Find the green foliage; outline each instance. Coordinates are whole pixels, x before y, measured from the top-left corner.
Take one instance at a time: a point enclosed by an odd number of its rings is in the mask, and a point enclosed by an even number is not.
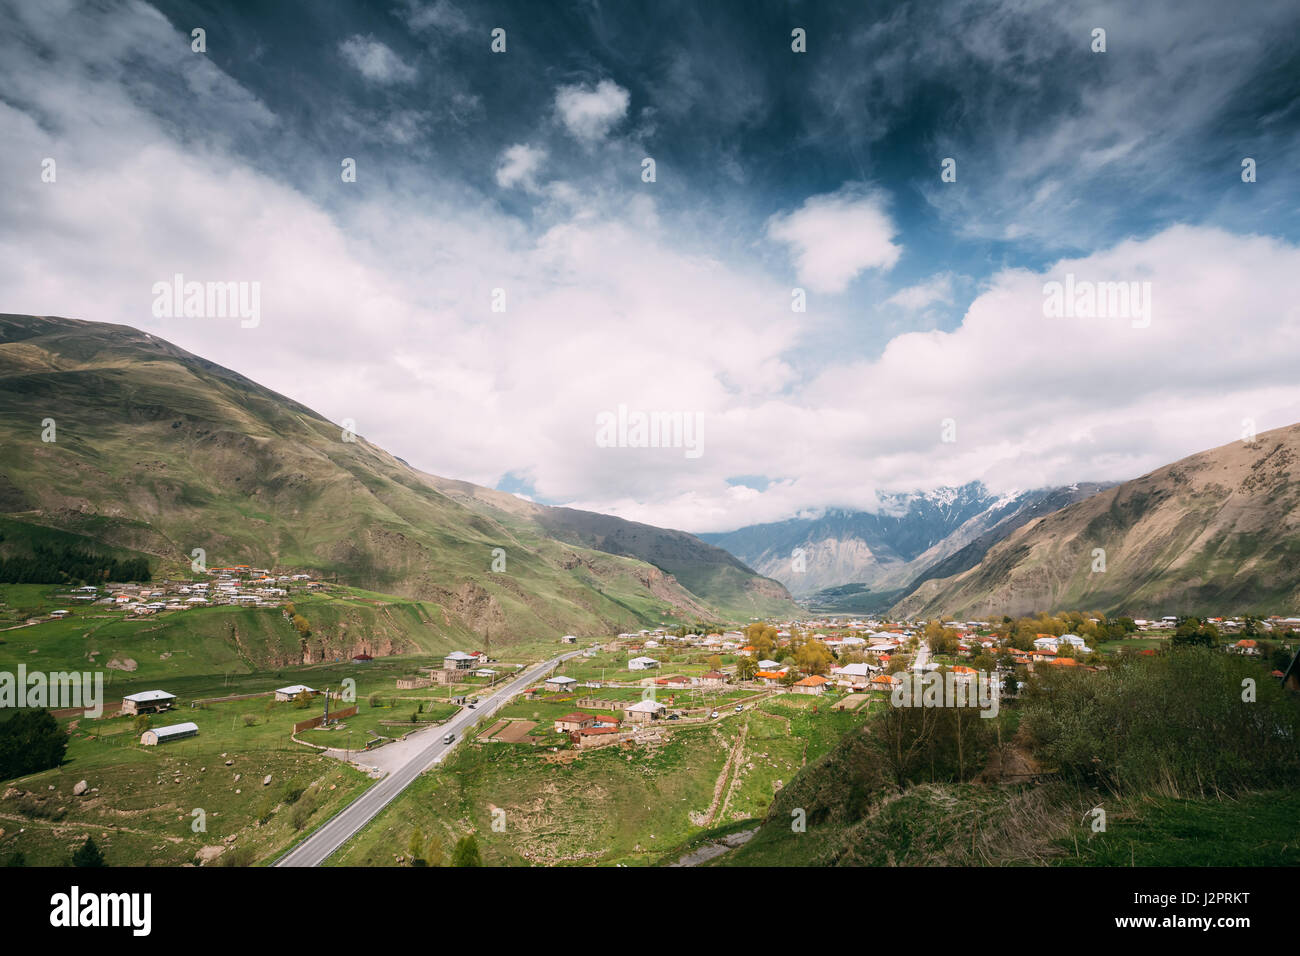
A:
[[[471,834],[459,839],[454,848],[451,861],[452,867],[478,867],[483,866],[478,845],[475,835]]]
[[[1170,796],[1209,795],[1300,784],[1300,702],[1271,680],[1255,661],[1197,646],[1185,646],[1154,658],[1118,658],[1109,669],[1096,673],[1054,668],[1035,676],[1026,690],[1022,725],[1041,761],[1088,783],[1120,791],[1152,792]],[[1252,687],[1256,699],[1250,700],[1246,687]]]
[[[425,839],[421,830],[417,827],[411,834],[408,844],[408,857],[412,866],[424,866],[427,862],[424,857],[425,847]]]
[[[105,867],[105,858],[95,843],[92,837],[88,836],[84,844],[73,853],[72,862],[73,867]]]
[[[31,543],[32,555],[0,558],[0,583],[100,583],[106,581],[148,581],[151,577],[149,562],[144,556],[122,559],[101,555],[62,544],[35,541]]]
[[[7,719],[0,722],[0,779],[18,777],[59,766],[67,749],[67,736],[51,713],[44,708],[19,710]]]
[[[306,799],[301,799],[294,804],[290,819],[292,825],[295,830],[301,830],[306,826],[316,809],[313,799],[308,798]]]
[[[1219,631],[1213,624],[1194,618],[1188,618],[1179,623],[1171,640],[1171,646],[1201,646],[1213,648],[1219,645]]]

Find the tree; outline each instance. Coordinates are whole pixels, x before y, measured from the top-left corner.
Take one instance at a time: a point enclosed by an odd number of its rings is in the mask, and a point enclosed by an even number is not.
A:
[[[408,845],[408,854],[411,866],[426,866],[427,862],[423,855],[425,848],[425,839],[421,830],[417,827],[411,834]]]
[[[459,839],[454,848],[451,861],[452,867],[482,867],[482,862],[476,837],[471,834]]]
[[[73,867],[101,867],[105,866],[104,856],[95,843],[92,837],[88,836],[84,844],[73,853],[72,862]]]
[[[298,693],[294,698],[294,704],[296,709],[305,709],[312,703],[312,696],[310,692],[303,690]]]
[[[0,721],[0,780],[20,776],[56,767],[62,762],[67,746],[67,735],[47,708],[19,710],[7,719]]]
[[[430,838],[425,857],[427,865],[431,867],[441,867],[446,865],[446,855],[441,837],[435,832]]]
[[[813,640],[800,645],[795,655],[796,664],[801,671],[807,674],[825,674],[829,669],[833,656],[829,648],[821,641]]]
[[[1215,647],[1218,643],[1219,634],[1217,628],[1211,623],[1202,623],[1199,619],[1189,618],[1179,623],[1170,642],[1171,646],[1196,646]]]
[[[722,665],[722,660],[720,656],[715,654],[709,657],[708,664],[711,671],[719,671]]]
[[[757,670],[757,660],[751,656],[741,656],[737,662],[737,677],[741,680],[749,680],[753,678]]]

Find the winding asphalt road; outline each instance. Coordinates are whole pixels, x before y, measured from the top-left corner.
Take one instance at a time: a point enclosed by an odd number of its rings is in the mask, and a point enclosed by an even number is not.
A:
[[[489,717],[538,678],[563,661],[580,653],[575,651],[552,659],[525,671],[496,693],[485,699],[474,709],[465,708],[446,723],[426,731],[430,739],[429,745],[419,751],[406,763],[371,787],[322,826],[275,862],[274,866],[309,867],[319,866],[376,816],[422,773],[440,762],[445,755],[459,743],[465,731],[482,717]],[[456,735],[451,745],[443,742],[448,731]]]

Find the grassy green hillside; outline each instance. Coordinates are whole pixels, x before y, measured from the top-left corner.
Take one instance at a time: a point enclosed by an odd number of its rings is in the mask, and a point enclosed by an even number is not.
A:
[[[695,541],[691,560],[656,566],[653,556],[623,545],[609,553],[587,536],[553,536],[543,519],[548,510],[507,496],[425,475],[357,436],[355,442],[311,410],[152,336],[130,328],[64,319],[0,315],[0,443],[6,451],[0,477],[0,503],[11,548],[22,551],[20,525],[77,535],[110,552],[144,553],[161,573],[188,567],[192,550],[203,548],[210,566],[239,563],[319,569],[357,585],[438,605],[450,627],[511,639],[538,640],[560,633],[601,634],[654,622],[740,616],[792,607],[782,586],[758,578],[726,554]],[[496,547],[506,551],[506,572],[490,570]],[[667,566],[677,567],[701,590],[692,592]]]

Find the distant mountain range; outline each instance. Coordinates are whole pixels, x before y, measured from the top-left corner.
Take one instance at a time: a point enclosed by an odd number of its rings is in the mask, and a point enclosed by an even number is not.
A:
[[[1189,457],[1034,520],[989,547],[979,564],[949,576],[927,580],[897,604],[893,613],[920,616],[939,614],[981,617],[1059,609],[1087,609],[1149,617],[1170,614],[1295,613],[1300,598],[1300,424],[1259,434],[1253,443],[1237,441]]]
[[[784,583],[794,595],[818,611],[870,612],[884,610],[930,577],[951,575],[975,566],[989,548],[1027,522],[1096,493],[1106,486],[1092,483],[996,495],[978,481],[959,487],[945,487],[922,493],[884,495],[876,512],[829,509],[820,515],[746,527],[733,532],[699,535],[705,540],[726,549],[759,572]]]
[[[306,407],[150,334],[127,327],[60,318],[0,314],[0,557],[24,556],[45,541],[128,559],[143,555],[162,573],[188,567],[193,549],[203,548],[209,565],[247,564],[315,569],[339,575],[349,584],[438,603],[446,621],[499,639],[548,637],[567,632],[596,635],[669,619],[692,623],[788,615],[798,611],[783,585],[759,576],[730,554],[691,535],[602,515],[534,504],[509,494],[420,472],[360,437],[347,442],[341,428]],[[503,549],[505,571],[492,570],[496,548]],[[41,440],[47,419],[53,419],[52,441]]]

